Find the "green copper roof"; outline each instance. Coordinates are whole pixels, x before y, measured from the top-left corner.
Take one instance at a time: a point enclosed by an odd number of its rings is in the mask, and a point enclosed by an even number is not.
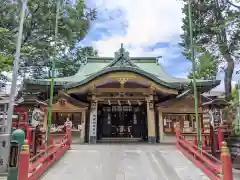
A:
[[[183,89],[187,86],[191,84],[191,80],[189,79],[178,78],[168,75],[155,57],[136,57],[130,58],[129,53],[125,50],[122,46],[119,51],[115,52],[115,58],[103,57],[88,57],[86,61],[81,66],[79,70],[75,75],[67,77],[59,78],[55,78],[55,85],[62,85],[67,89],[82,85],[87,83],[95,78],[104,74],[112,72],[121,71],[133,72],[139,74],[160,84],[166,87],[176,89]],[[32,80],[27,80],[26,84],[27,83],[31,84],[48,85],[50,84],[50,79],[34,79]],[[220,81],[211,81],[197,80],[198,86],[215,86],[219,85]]]

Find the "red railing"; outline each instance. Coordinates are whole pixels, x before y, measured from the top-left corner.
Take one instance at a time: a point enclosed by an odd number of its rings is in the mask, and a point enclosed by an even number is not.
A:
[[[179,125],[177,125],[176,130],[176,139],[177,137],[176,145],[178,150],[180,151],[190,160],[198,167],[212,180],[233,180],[232,171],[231,157],[229,153],[229,151],[225,143],[224,142],[221,148],[222,152],[221,153],[221,161],[212,156],[212,155],[205,150],[199,150],[195,143],[192,143],[186,140],[180,131]]]
[[[202,148],[205,150],[209,150],[211,149],[211,145],[212,141],[211,140],[210,133],[202,133],[201,136],[202,144]],[[185,140],[194,145],[197,145],[197,133],[182,133],[181,135]]]
[[[232,125],[229,125],[231,124],[225,122],[225,123],[220,126],[215,128],[213,131],[212,136],[210,133],[210,128],[202,128],[201,135],[202,149],[203,149],[207,151],[213,150],[212,149],[213,146],[214,152],[220,151],[220,147],[222,142],[227,139],[231,134],[233,130]],[[184,138],[186,140],[190,143],[195,144],[197,147],[197,133],[181,133],[181,134]]]
[[[210,155],[204,150],[200,153],[196,145],[190,143],[183,138],[183,136],[179,136],[177,147],[181,152],[204,172],[207,176],[213,180],[218,180],[219,174],[221,174],[221,162],[212,156]]]
[[[29,145],[23,145],[23,149],[20,154],[19,161],[19,165],[18,180],[37,180],[42,177],[47,170],[57,161],[61,158],[70,147],[71,143],[71,132],[70,128],[67,128],[67,130],[66,134],[60,143],[58,144],[51,145],[43,151],[38,154],[30,159],[29,149]]]

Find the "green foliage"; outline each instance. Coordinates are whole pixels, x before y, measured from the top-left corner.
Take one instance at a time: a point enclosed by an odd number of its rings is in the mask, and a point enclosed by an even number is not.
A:
[[[3,72],[7,72],[10,71],[13,63],[13,57],[11,55],[7,55],[3,53],[0,53],[0,91],[2,91],[2,87],[5,87],[6,83],[8,80],[8,79],[3,73]]]
[[[234,4],[232,0],[225,1],[209,0],[202,0],[200,1],[192,1],[191,5],[192,7],[192,15],[191,15],[193,23],[193,38],[195,42],[195,47],[199,48],[204,47],[208,51],[210,55],[216,56],[215,60],[219,62],[223,61],[227,62],[227,66],[225,70],[225,89],[226,97],[231,98],[231,86],[231,82],[234,66],[234,60],[237,60],[239,58],[240,36],[240,14],[239,7]],[[190,41],[188,11],[188,0],[181,0],[184,2],[184,6],[182,10],[185,15],[183,22],[182,31],[183,29],[182,42],[179,44],[184,47],[185,54],[188,54],[190,49],[189,44]]]
[[[6,71],[6,72],[11,70],[11,69],[13,62],[13,57],[11,55],[7,55],[2,53],[0,53],[0,73]]]
[[[237,112],[236,111],[236,110],[239,105],[238,96],[238,92],[236,91],[238,91],[236,87],[232,88],[232,99],[233,100],[229,101],[229,105],[224,108],[224,113],[226,117],[225,119],[232,121],[236,119],[232,119],[232,114]]]
[[[200,54],[199,52],[199,56],[196,60],[196,69],[195,74],[197,79],[210,80],[210,79],[215,81],[218,70],[218,66],[219,62],[217,61],[216,57],[212,55],[209,51],[203,50]],[[188,78],[192,79],[193,77],[192,72],[190,72],[188,76]],[[187,54],[186,56],[188,56]]]
[[[77,73],[77,72],[81,65],[85,61],[87,56],[98,56],[98,52],[91,47],[78,47],[75,53],[71,52],[70,52],[62,57],[58,60],[56,62],[57,77],[64,77],[71,76]]]
[[[44,76],[46,72],[43,70],[49,68],[50,60],[53,56],[54,50],[54,36],[56,13],[56,0],[28,0],[28,8],[26,14],[24,25],[23,39],[21,53],[21,65],[20,72],[29,74],[34,78],[40,78]],[[67,50],[70,51],[75,48],[75,44],[83,39],[87,33],[90,25],[90,22],[96,18],[96,11],[87,8],[83,0],[78,0],[74,1],[70,0],[63,0],[61,4],[58,31],[58,35],[56,44],[57,48],[57,56],[63,56]],[[17,36],[17,32],[19,23],[19,13],[20,9],[19,4],[13,1],[0,0],[0,28],[1,26],[0,33],[1,38],[0,45],[0,50],[9,55],[14,55],[15,51],[15,40]]]
[[[3,71],[8,71],[10,70],[12,65],[13,59],[12,55],[10,55],[3,52],[5,51],[0,51],[0,73],[5,72]],[[0,40],[3,39],[4,39],[4,34],[8,32],[9,30],[5,28],[2,28],[0,25]]]
[[[234,87],[232,90],[232,94],[233,100],[237,100],[237,89]]]

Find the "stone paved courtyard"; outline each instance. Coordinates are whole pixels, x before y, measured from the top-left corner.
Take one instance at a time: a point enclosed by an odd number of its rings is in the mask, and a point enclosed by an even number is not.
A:
[[[138,145],[134,144],[103,144],[99,145],[73,145],[71,150],[41,179],[44,180],[51,180],[55,179],[60,180],[80,180],[78,179],[85,180],[207,180],[208,178],[197,168],[179,152],[175,148],[175,146],[167,145],[152,145],[142,144]]]

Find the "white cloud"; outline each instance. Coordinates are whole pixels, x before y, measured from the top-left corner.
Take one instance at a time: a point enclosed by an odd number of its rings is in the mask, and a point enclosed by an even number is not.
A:
[[[220,85],[216,87],[211,90],[212,91],[224,92],[225,91],[224,84],[224,80],[221,80],[221,81]],[[237,82],[236,81],[232,81],[232,87],[236,87],[235,86]]]
[[[181,8],[182,6],[180,2],[175,0],[95,0],[95,5],[97,9],[106,9],[110,12],[115,9],[121,9],[123,13],[126,23],[119,31],[123,31],[126,33],[118,34],[113,34],[104,37],[99,40],[91,43],[99,50],[100,55],[105,56],[112,56],[115,51],[120,48],[120,43],[123,43],[125,47],[129,50],[132,56],[157,56],[166,54],[173,55],[174,51],[172,46],[173,52],[169,52],[168,48],[160,48],[153,51],[149,50],[146,50],[146,48],[159,42],[170,42],[173,44],[177,44],[181,30],[181,21],[182,17]],[[108,26],[109,30],[112,28]]]

